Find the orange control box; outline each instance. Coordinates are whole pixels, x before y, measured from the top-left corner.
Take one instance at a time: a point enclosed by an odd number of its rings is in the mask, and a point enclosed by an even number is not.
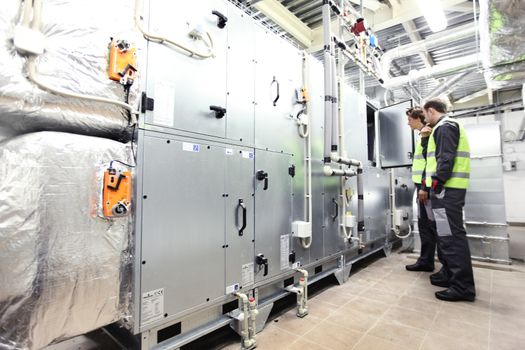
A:
[[[103,206],[103,213],[105,217],[110,217],[123,216],[127,215],[130,209],[131,201],[131,188],[132,184],[130,171],[118,171],[114,169],[107,169],[104,174]]]
[[[137,70],[137,49],[125,40],[117,40],[113,39],[110,44],[109,63],[109,78],[112,80],[117,81],[124,85],[130,85],[134,82]]]

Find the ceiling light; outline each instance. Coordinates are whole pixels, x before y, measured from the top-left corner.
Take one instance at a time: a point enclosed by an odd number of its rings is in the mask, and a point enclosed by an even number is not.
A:
[[[444,30],[447,26],[447,20],[440,0],[417,0],[418,5],[426,20],[428,25],[433,32],[438,32]]]

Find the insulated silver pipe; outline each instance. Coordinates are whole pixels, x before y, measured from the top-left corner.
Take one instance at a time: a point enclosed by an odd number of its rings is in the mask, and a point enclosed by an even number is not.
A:
[[[337,87],[338,83],[337,78],[337,69],[335,57],[332,51],[331,60],[331,71],[332,75],[331,79],[332,87],[332,131],[331,153],[338,153],[339,139],[339,111],[338,102],[339,104],[337,93],[338,89]]]
[[[331,46],[331,12],[329,3],[325,3],[322,7],[323,28],[324,48],[324,89],[325,93],[324,110],[324,163],[330,163],[331,157],[330,159],[332,140],[332,94],[332,80]]]

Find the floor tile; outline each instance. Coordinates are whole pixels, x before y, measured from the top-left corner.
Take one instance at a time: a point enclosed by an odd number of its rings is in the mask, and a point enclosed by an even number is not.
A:
[[[378,321],[378,317],[370,315],[366,313],[360,311],[354,310],[348,310],[340,309],[335,312],[325,320],[327,321],[344,327],[350,329],[362,332],[365,332],[372,328],[372,326]]]
[[[375,336],[396,344],[404,346],[406,350],[410,350],[412,349],[417,350],[423,341],[426,334],[426,331],[410,327],[399,325],[392,322],[385,321],[381,321],[373,327],[368,333],[370,335]]]
[[[397,301],[396,306],[397,306],[417,312],[423,312],[434,313],[438,311],[441,307],[441,303],[437,300],[426,300],[411,296],[404,295]]]
[[[490,337],[489,346],[490,350],[521,350],[525,349],[525,336],[522,332],[520,337],[516,337],[516,335],[510,335],[502,332],[492,331]]]
[[[278,327],[272,322],[267,324],[263,331],[257,334],[256,338],[257,342],[257,350],[269,350],[282,349],[293,342],[298,339],[298,336],[292,333],[286,331]]]
[[[343,350],[352,349],[357,343],[363,335],[363,333],[351,330],[325,321],[315,327],[304,336],[304,339],[324,346],[332,350]]]
[[[416,328],[424,330],[428,330],[432,325],[433,320],[436,313],[436,311],[427,313],[415,312],[411,310],[395,306],[391,308],[387,311],[383,317],[384,320],[391,322],[395,324],[407,326]]]
[[[330,348],[328,348],[323,346],[303,339],[299,339],[286,348],[286,350],[325,350]]]
[[[363,293],[361,296],[368,299],[378,301],[383,303],[390,304],[397,302],[404,291],[398,291],[397,293],[394,291],[388,291],[374,287],[371,288],[367,289],[366,293]]]
[[[460,341],[456,338],[438,334],[428,333],[420,349],[421,350],[484,350],[488,350],[488,340],[486,344],[470,343],[468,342]]]
[[[469,324],[482,328],[488,329],[490,321],[490,314],[486,312],[481,312],[476,310],[474,306],[475,303],[470,303],[472,307],[470,310],[463,307],[459,307],[454,303],[443,303],[438,317],[440,322],[447,322],[451,321]]]
[[[321,319],[314,316],[310,314],[302,318],[297,317],[295,309],[294,309],[273,320],[274,325],[279,328],[300,336],[312,329],[322,321]]]
[[[312,298],[310,300],[318,300],[338,307],[343,305],[350,301],[356,297],[354,294],[346,292],[340,289],[338,285],[331,288],[320,293]]]
[[[479,344],[480,346],[484,346],[488,344],[489,330],[488,324],[486,327],[479,327],[456,319],[457,313],[455,316],[440,311],[428,332],[454,338],[456,341],[475,344]],[[469,312],[464,311],[463,314],[468,314]]]
[[[390,342],[382,338],[377,337],[372,335],[366,335],[352,350],[404,350],[411,349],[404,346]]]
[[[341,310],[350,311],[356,310],[378,318],[384,314],[390,306],[390,304],[371,299],[365,298],[363,295],[354,299],[342,307]]]

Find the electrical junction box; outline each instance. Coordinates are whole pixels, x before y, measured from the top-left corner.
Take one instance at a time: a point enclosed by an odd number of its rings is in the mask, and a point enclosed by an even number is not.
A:
[[[311,223],[303,221],[294,221],[292,224],[292,235],[293,237],[304,238],[310,238],[312,234],[312,227]]]
[[[401,226],[404,220],[404,217],[405,215],[403,210],[396,210],[394,214],[394,225],[397,226]]]
[[[356,227],[357,221],[356,217],[355,216],[350,214],[346,214],[344,217],[344,226],[348,228],[352,228]]]

